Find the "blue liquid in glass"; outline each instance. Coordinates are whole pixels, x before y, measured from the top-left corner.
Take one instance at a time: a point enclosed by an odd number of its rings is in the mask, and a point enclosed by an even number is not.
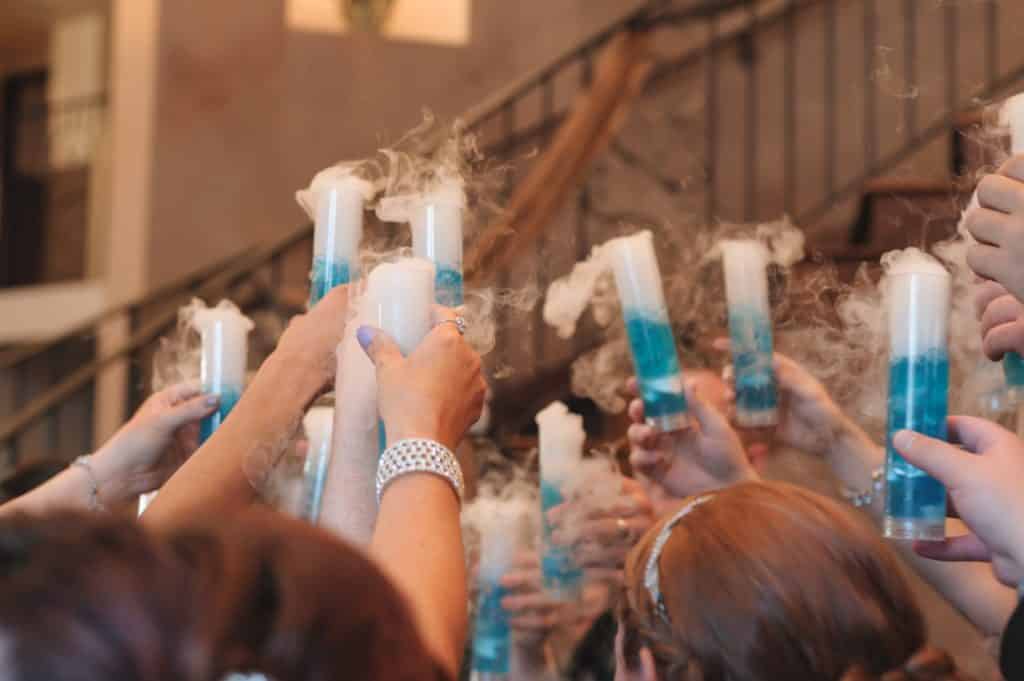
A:
[[[653,419],[687,413],[687,403],[682,391],[680,366],[673,333],[667,320],[654,319],[638,314],[625,312],[625,323],[645,411],[646,418]]]
[[[507,594],[506,589],[499,584],[482,584],[478,600],[474,629],[472,667],[472,671],[496,674],[509,674],[511,631],[508,616],[501,605],[501,601]]]
[[[922,520],[943,527],[946,514],[946,491],[943,485],[923,471],[905,461],[895,450],[892,444],[893,434],[906,428],[928,436],[945,440],[947,436],[946,420],[948,407],[949,361],[945,352],[933,351],[913,358],[902,357],[891,360],[888,408],[886,517],[901,520]]]
[[[226,388],[219,393],[220,400],[218,410],[202,420],[200,427],[199,444],[203,444],[223,422],[234,407],[240,398],[241,390],[234,388]]]
[[[1003,361],[1003,366],[1004,374],[1008,388],[1020,390],[1024,387],[1024,358],[1019,354],[1015,352],[1005,354]]]
[[[308,453],[303,472],[304,483],[302,517],[308,521],[314,524],[318,521],[322,505],[323,495],[328,470],[330,463],[331,450],[327,449]]]
[[[349,264],[345,262],[330,260],[322,256],[314,257],[310,293],[310,307],[318,302],[331,290],[337,286],[350,283],[351,275]]]
[[[436,302],[447,307],[456,307],[463,304],[464,300],[463,287],[463,276],[460,270],[438,266],[435,275],[435,296]]]
[[[773,366],[773,343],[771,322],[764,315],[757,312],[741,310],[730,314],[729,321],[732,353],[735,376],[736,402],[738,411],[753,412],[761,412],[777,409],[777,397],[776,382]]]
[[[543,521],[544,552],[541,561],[545,589],[560,595],[572,595],[580,589],[583,576],[582,570],[576,565],[570,547],[554,545],[551,539],[552,529],[546,515],[547,511],[564,503],[564,497],[559,487],[549,482],[541,481],[541,498]]]

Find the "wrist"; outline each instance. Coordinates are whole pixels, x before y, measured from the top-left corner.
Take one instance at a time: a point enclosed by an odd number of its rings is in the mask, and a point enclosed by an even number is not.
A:
[[[141,494],[152,490],[140,489],[138,483],[138,476],[133,475],[131,470],[125,465],[124,456],[119,456],[117,451],[109,443],[88,457],[88,462],[94,476],[99,500],[103,505],[108,507],[132,500]]]
[[[409,427],[399,424],[393,427],[385,424],[385,428],[387,439],[386,443],[388,447],[404,440],[419,439],[431,440],[440,444],[453,452],[456,450],[458,443],[454,437],[443,432],[442,428],[435,428],[420,426],[413,426]]]
[[[298,397],[308,406],[317,398],[331,379],[330,374],[331,365],[316,362],[316,357],[279,348],[273,351],[261,367],[259,373],[269,377],[283,389]]]

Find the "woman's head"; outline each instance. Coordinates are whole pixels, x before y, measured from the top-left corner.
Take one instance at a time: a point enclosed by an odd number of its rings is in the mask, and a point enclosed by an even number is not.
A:
[[[51,681],[134,680],[213,681],[232,671],[261,671],[280,681],[356,678],[402,681],[434,681],[442,677],[421,644],[405,604],[379,570],[357,552],[314,529],[267,512],[255,512],[233,520],[225,529],[197,527],[154,538],[131,522],[71,514],[38,518],[18,517],[0,521],[0,668],[11,681],[45,678]]]
[[[925,626],[896,558],[874,530],[837,503],[807,491],[785,484],[747,483],[689,500],[681,517],[674,513],[650,530],[627,558],[624,597],[620,612],[620,678],[641,678],[752,681],[787,679],[818,681],[876,677],[921,662],[921,657],[911,660],[925,645]],[[656,550],[659,534],[666,537],[659,555]],[[660,591],[662,611],[654,601]],[[941,667],[950,661],[940,654]]]

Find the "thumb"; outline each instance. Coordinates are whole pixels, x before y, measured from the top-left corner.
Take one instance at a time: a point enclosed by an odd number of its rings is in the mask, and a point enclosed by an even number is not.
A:
[[[173,431],[187,424],[199,421],[214,412],[219,403],[219,397],[215,394],[210,394],[193,397],[172,407],[162,414],[159,419],[160,425],[168,431]]]
[[[972,464],[971,455],[946,442],[907,430],[901,430],[893,435],[893,446],[908,462],[930,474],[948,487],[953,487],[964,478],[968,467]]]
[[[935,560],[952,562],[956,561],[979,562],[990,562],[992,558],[990,551],[977,535],[969,534],[950,538],[940,542],[915,542],[913,547],[915,552],[923,557]]]
[[[378,370],[393,363],[401,361],[403,357],[400,348],[386,333],[379,329],[369,326],[361,326],[357,331],[356,336],[359,343]]]
[[[685,391],[687,402],[691,412],[696,419],[702,431],[713,437],[732,430],[726,415],[720,411],[700,395],[694,382],[686,382]]]

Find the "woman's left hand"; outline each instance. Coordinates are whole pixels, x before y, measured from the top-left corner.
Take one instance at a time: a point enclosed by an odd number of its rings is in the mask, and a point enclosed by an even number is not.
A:
[[[548,520],[556,528],[551,540],[556,544],[572,544],[575,560],[591,580],[615,583],[621,582],[625,558],[636,542],[655,522],[654,509],[643,486],[638,481],[619,475],[621,482],[621,492],[611,505],[601,508],[582,509],[577,518],[569,502],[548,511]]]
[[[199,425],[201,420],[216,411],[219,401],[217,395],[204,395],[195,385],[179,384],[164,389],[150,396],[108,442],[92,456],[91,462],[99,479],[99,492],[104,503],[111,504],[126,501],[161,487],[198,447]]]

